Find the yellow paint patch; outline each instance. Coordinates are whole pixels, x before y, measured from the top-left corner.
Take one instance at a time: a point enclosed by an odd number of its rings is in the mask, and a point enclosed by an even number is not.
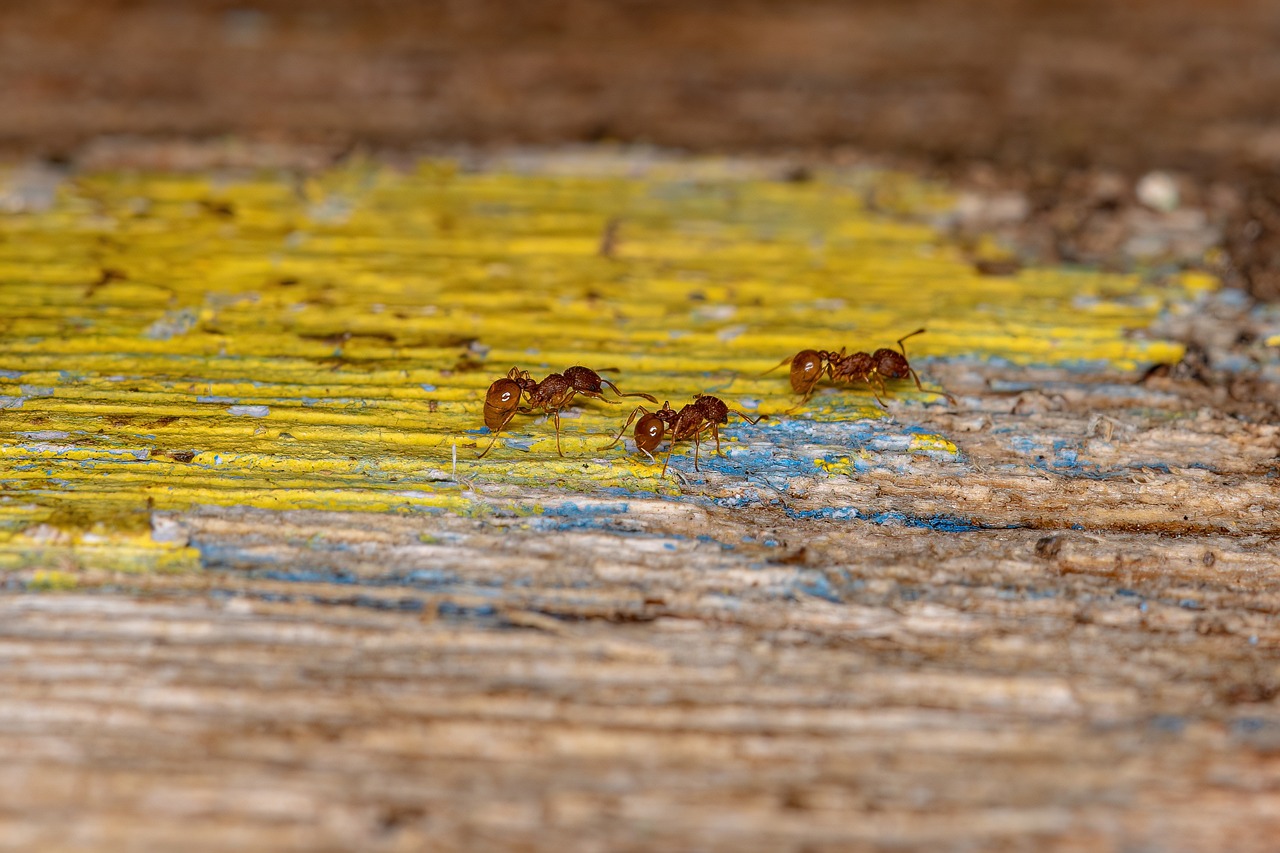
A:
[[[784,370],[760,375],[802,348],[875,349],[923,325],[907,351],[928,380],[929,357],[1002,358],[1017,363],[1106,363],[1122,369],[1182,357],[1178,344],[1127,334],[1217,283],[1191,274],[1159,286],[1136,277],[1032,268],[1008,278],[977,275],[965,254],[922,223],[867,212],[865,197],[879,208],[908,214],[947,203],[936,188],[896,175],[877,175],[867,187],[838,175],[796,185],[741,178],[701,166],[657,172],[647,178],[467,174],[448,163],[426,163],[409,175],[359,163],[300,182],[282,176],[96,175],[79,178],[47,213],[0,216],[0,542],[12,557],[55,546],[24,541],[21,532],[69,509],[79,530],[113,529],[131,512],[206,504],[393,512],[478,511],[471,482],[669,493],[676,487],[647,460],[609,443],[637,401],[589,402],[564,413],[561,459],[549,421],[519,415],[483,461],[482,401],[488,384],[515,364],[541,375],[579,363],[622,371],[604,374],[627,391],[646,391],[679,406],[700,392],[776,422],[795,405]],[[803,413],[818,422],[881,417],[866,389],[854,388],[810,400]],[[942,436],[914,436],[912,451],[955,453]],[[900,382],[890,393],[922,402],[936,399]],[[734,426],[724,444],[751,440],[754,428]],[[156,549],[142,539],[120,549]]]
[[[909,451],[915,453],[943,454],[953,456],[959,456],[959,451],[955,444],[940,435],[917,434],[912,436]]]
[[[77,575],[66,572],[50,570],[40,570],[35,572],[27,585],[28,589],[43,591],[62,591],[74,589],[79,585],[79,579]]]

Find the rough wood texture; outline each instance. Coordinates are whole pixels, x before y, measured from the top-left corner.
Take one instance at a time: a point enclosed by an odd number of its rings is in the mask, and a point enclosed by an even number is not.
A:
[[[270,847],[274,849],[616,849],[807,850],[866,848],[1268,850],[1280,826],[1280,684],[1275,537],[1012,530],[944,534],[846,521],[798,522],[782,514],[713,510],[646,500],[602,528],[549,533],[518,518],[412,520],[381,516],[217,510],[167,517],[166,525],[220,556],[204,575],[129,582],[141,593],[0,598],[4,697],[3,836],[10,847]]]
[[[1034,270],[991,278],[926,226],[866,210],[857,175],[798,186],[721,173],[630,181],[383,173],[364,164],[307,181],[81,177],[44,209],[5,219],[0,262],[0,487],[0,845],[9,849],[698,850],[1271,850],[1280,828],[1280,481],[1276,469],[1280,315],[1216,292],[1204,277]],[[515,358],[546,370],[589,358],[622,361],[628,387],[685,394],[725,387],[770,420],[727,430],[724,457],[675,456],[670,480],[624,448],[598,449],[621,417],[598,406],[570,412],[562,460],[546,423],[524,418],[482,464],[474,459],[483,388]],[[906,330],[928,320],[918,364],[959,403],[895,384],[884,416],[861,388],[824,391],[797,413],[784,376],[757,372],[809,343],[869,342],[868,326]],[[601,257],[602,197],[632,212],[613,257]],[[940,193],[902,181],[892,195],[933,212]]]
[[[1089,429],[1087,395],[1075,413],[998,415],[966,435],[1006,474],[976,473],[950,484],[920,461],[908,473],[811,484],[781,507],[734,509],[651,500],[567,500],[557,492],[521,494],[543,513],[429,518],[225,509],[157,515],[157,534],[201,550],[207,572],[169,577],[82,576],[86,587],[125,585],[134,593],[1,598],[4,839],[11,848],[136,847],[319,849],[806,849],[1269,850],[1280,827],[1280,642],[1276,486],[1265,477],[1184,469],[1102,481],[1069,478],[1027,465],[996,438],[1012,420],[1028,434]],[[1126,445],[1196,448],[1207,465],[1274,459],[1274,431],[1211,416],[1176,434],[1129,423]],[[958,532],[856,520],[803,519],[806,506],[832,506],[832,493],[866,511],[925,518],[941,509],[1023,529]],[[743,483],[717,476],[705,485],[712,493],[743,494]]]

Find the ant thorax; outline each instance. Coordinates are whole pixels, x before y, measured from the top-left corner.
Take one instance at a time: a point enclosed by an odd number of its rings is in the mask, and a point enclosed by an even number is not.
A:
[[[525,388],[529,395],[529,401],[531,406],[538,408],[556,407],[566,401],[566,394],[572,397],[573,389],[568,379],[560,374],[554,373],[549,375],[540,382],[534,383],[532,388]]]
[[[854,352],[832,363],[831,372],[834,381],[843,382],[866,381],[875,370],[875,363],[872,356],[864,352]]]
[[[671,427],[673,440],[690,437],[699,431],[705,420],[704,413],[697,403],[685,404],[674,417]]]
[[[718,424],[727,424],[729,410],[727,405],[717,397],[706,395],[699,395],[693,404],[699,408],[706,422]]]

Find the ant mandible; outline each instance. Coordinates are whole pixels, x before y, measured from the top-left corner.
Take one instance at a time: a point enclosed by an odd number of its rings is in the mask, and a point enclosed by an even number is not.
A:
[[[540,382],[535,381],[528,371],[513,366],[506,376],[493,382],[487,392],[484,407],[484,424],[495,434],[490,443],[478,458],[482,458],[492,449],[500,433],[517,413],[527,414],[539,409],[553,417],[556,433],[557,453],[563,457],[560,440],[560,412],[579,394],[613,404],[618,402],[604,397],[601,390],[606,385],[620,397],[637,396],[656,403],[656,398],[644,393],[624,393],[613,383],[600,377],[596,371],[583,366],[575,366],[567,369],[563,374],[551,373]],[[527,397],[528,406],[520,406],[522,396]]]
[[[753,419],[742,412],[731,408],[717,397],[699,394],[677,412],[666,401],[657,412],[650,412],[642,406],[636,408],[613,441],[601,449],[606,449],[617,444],[635,419],[641,414],[633,436],[638,449],[655,462],[654,452],[662,441],[666,433],[670,431],[670,441],[661,476],[665,476],[676,441],[692,439],[695,445],[695,471],[699,471],[700,441],[703,434],[710,429],[715,439],[717,455],[721,452],[719,426],[727,424],[729,415],[734,413],[752,425],[757,424],[764,416]]]
[[[833,382],[844,383],[862,382],[867,384],[877,402],[883,407],[888,408],[880,395],[887,394],[886,380],[913,379],[919,390],[925,391],[917,372],[911,367],[906,356],[904,341],[926,331],[921,327],[897,340],[899,351],[881,347],[872,353],[858,352],[847,354],[843,348],[838,352],[806,350],[787,360],[781,362],[778,367],[791,362],[791,382],[794,392],[804,394],[796,408],[805,403],[812,394],[824,371]],[[956,401],[952,394],[943,391],[937,392],[955,406]]]

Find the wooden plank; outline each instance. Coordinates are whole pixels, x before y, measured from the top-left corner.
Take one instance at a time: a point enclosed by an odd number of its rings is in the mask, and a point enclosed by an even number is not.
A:
[[[6,569],[0,621],[0,844],[17,848],[526,849],[1268,849],[1280,822],[1277,538],[1276,315],[1237,304],[1203,276],[1036,269],[992,278],[929,226],[953,203],[941,189],[880,172],[830,173],[804,185],[771,181],[769,164],[659,162],[638,178],[604,157],[568,176],[459,171],[442,163],[399,174],[367,161],[296,184],[270,177],[80,175],[52,210],[0,219],[0,564]],[[549,423],[526,417],[481,461],[483,389],[514,362],[541,374],[577,363],[623,368],[618,384],[678,401],[708,391],[769,419],[725,430],[724,456],[675,454],[671,478],[622,446],[601,450],[630,407],[591,403],[566,412],[561,459]],[[910,351],[930,390],[895,383],[884,414],[864,388],[825,390],[797,411],[784,373],[759,374],[804,346],[875,348],[924,324]],[[1141,377],[1147,365],[1182,359],[1183,341],[1207,341],[1216,367]],[[1229,353],[1242,327],[1258,342],[1249,365]],[[866,209],[867,192],[898,200],[894,216]]]

